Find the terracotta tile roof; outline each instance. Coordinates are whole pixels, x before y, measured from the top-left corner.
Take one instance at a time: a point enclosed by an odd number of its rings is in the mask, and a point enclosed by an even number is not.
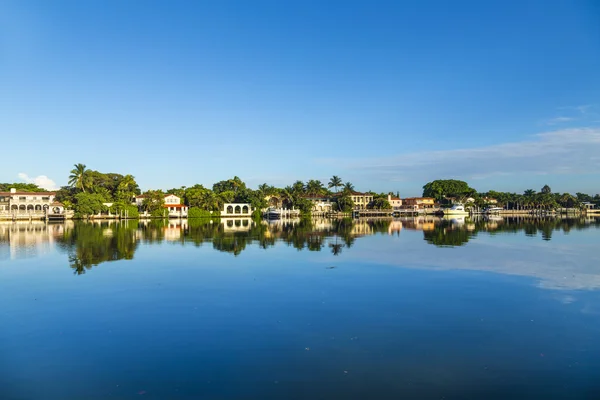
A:
[[[162,207],[168,208],[171,207],[180,208],[187,207],[186,205],[178,204],[166,204]]]
[[[23,196],[23,195],[38,196],[49,196],[56,195],[56,192],[17,192],[13,193],[9,192],[0,192],[0,196],[20,195]]]

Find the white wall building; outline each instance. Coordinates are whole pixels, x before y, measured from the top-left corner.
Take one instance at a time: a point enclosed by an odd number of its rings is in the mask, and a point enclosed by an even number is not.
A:
[[[250,203],[225,203],[221,212],[221,217],[250,217],[254,211]]]

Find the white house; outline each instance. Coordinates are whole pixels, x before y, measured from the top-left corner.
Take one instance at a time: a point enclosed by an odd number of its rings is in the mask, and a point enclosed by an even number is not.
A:
[[[169,194],[164,196],[164,207],[167,208],[169,218],[187,218],[188,214],[188,206],[181,204],[181,198],[173,194]]]
[[[250,203],[225,203],[221,212],[221,217],[228,217],[226,216],[235,217],[250,217],[254,211]]]
[[[8,192],[0,192],[0,214],[11,214],[22,215],[41,216],[64,213],[64,205],[55,200],[56,192],[22,192],[13,188]]]

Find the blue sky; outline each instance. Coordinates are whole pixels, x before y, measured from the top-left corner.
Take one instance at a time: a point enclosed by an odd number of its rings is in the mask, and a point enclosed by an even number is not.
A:
[[[361,190],[400,191],[401,196],[418,195],[425,182],[440,178],[462,178],[481,191],[492,189],[516,191],[549,185],[556,191],[600,193],[600,3],[592,1],[348,1],[44,1],[4,1],[0,2],[0,126],[2,163],[0,181],[38,181],[50,186],[65,184],[72,165],[80,162],[95,170],[133,174],[142,188],[167,188],[200,183],[206,185],[238,175],[253,187],[263,182],[283,187],[297,179],[328,179],[335,173]]]

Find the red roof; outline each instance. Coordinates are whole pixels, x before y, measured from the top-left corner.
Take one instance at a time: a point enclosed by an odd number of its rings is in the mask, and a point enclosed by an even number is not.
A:
[[[186,205],[178,204],[166,204],[162,207],[168,208],[171,207],[180,208],[187,207]]]
[[[9,192],[0,192],[0,196],[20,195],[42,196],[47,196],[56,195],[56,192],[13,192],[15,193]]]

